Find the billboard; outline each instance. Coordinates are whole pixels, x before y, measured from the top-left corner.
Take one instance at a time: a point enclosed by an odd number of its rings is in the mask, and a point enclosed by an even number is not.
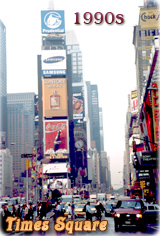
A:
[[[152,98],[152,105],[153,117],[153,121],[154,137],[154,143],[158,144],[156,145],[154,145],[154,150],[158,149],[159,147],[160,135],[159,118],[159,100],[160,102],[159,95],[159,83],[160,85],[159,81],[152,83],[152,87],[153,89],[151,90]]]
[[[68,116],[68,109],[67,90],[67,80],[64,78],[59,78],[57,79],[43,79],[42,82],[42,87],[43,105],[43,117],[47,117],[51,118],[52,117],[64,117]]]
[[[66,75],[66,51],[64,50],[42,50],[42,75],[44,76],[51,77],[55,75]]]
[[[62,153],[69,153],[69,145],[68,124],[68,120],[45,120],[44,123],[44,152],[45,154]]]
[[[61,33],[65,33],[65,28],[64,15],[64,11],[62,10],[44,10],[46,11],[41,11],[41,30],[42,34],[46,34]]]
[[[72,97],[73,105],[73,117],[74,123],[83,123],[83,115],[84,111],[83,106],[84,105],[83,102],[83,97],[82,93],[73,93],[73,99]]]
[[[132,114],[136,114],[138,111],[138,103],[137,90],[133,90],[135,91],[131,91],[131,112]]]
[[[146,29],[154,29],[159,28],[159,9],[157,8],[141,8],[140,11],[140,18],[141,30]]]
[[[43,164],[43,174],[46,173],[52,174],[57,173],[67,173],[68,171],[68,165],[70,165],[66,162],[64,163],[55,163]]]

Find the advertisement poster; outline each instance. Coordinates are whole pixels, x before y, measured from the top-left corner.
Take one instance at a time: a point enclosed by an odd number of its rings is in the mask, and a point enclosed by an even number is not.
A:
[[[83,97],[82,93],[74,93],[73,96],[73,117],[74,123],[83,123],[84,110],[83,108],[84,106],[83,101]]]
[[[44,122],[44,153],[47,154],[51,154],[57,152],[65,153],[69,153],[69,149],[68,129],[68,120],[50,120]]]
[[[66,51],[64,50],[42,50],[42,75],[45,77],[51,77],[55,75],[66,75]]]
[[[43,79],[42,82],[42,87],[43,105],[43,117],[65,117],[68,115],[68,111],[67,92],[67,80],[64,78],[58,78],[54,79]]]

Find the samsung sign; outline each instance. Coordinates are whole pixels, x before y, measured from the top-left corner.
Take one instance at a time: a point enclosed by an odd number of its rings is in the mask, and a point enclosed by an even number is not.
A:
[[[64,11],[60,10],[52,11],[54,10],[50,11],[49,10],[47,11],[41,11],[41,20],[42,34],[46,34],[59,33],[65,33],[64,16]]]
[[[42,75],[47,77],[49,76],[51,77],[55,75],[66,75],[66,51],[64,50],[42,50]]]
[[[66,58],[65,57],[59,56],[55,57],[51,57],[44,60],[43,63],[49,63],[49,64],[53,63],[57,63],[62,61]]]

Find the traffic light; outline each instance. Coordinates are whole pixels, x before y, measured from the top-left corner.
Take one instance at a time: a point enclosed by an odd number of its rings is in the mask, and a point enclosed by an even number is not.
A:
[[[134,155],[132,161],[133,159],[133,165],[135,169],[139,169],[140,166],[138,158],[136,154]]]
[[[146,186],[145,185],[145,181],[140,181],[141,190],[142,188],[143,190]]]

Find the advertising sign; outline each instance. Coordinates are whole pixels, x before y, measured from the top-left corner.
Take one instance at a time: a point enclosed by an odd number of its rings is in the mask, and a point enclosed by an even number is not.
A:
[[[141,8],[140,11],[140,18],[141,30],[146,29],[155,29],[159,27],[159,9],[153,8]]]
[[[65,29],[64,16],[64,11],[60,10],[44,10],[46,11],[41,11],[41,30],[42,34],[46,34],[61,33],[65,33]]]
[[[68,163],[55,163],[51,164],[51,163],[49,164],[43,164],[43,173],[47,173],[51,174],[54,173],[52,174],[57,173],[67,173],[68,171]]]
[[[158,158],[158,153],[155,151],[151,151],[149,152],[142,152],[142,164],[145,165],[150,165],[153,166],[151,165],[157,166]]]
[[[69,153],[69,145],[68,124],[68,120],[45,120],[44,123],[44,153],[47,154],[62,153],[64,154]]]
[[[74,123],[83,123],[83,104],[84,106],[83,101],[83,97],[82,93],[74,93],[73,96],[73,117]]]
[[[55,75],[66,75],[66,51],[64,50],[42,50],[42,73],[44,77],[51,77]]]
[[[132,114],[136,114],[138,111],[138,103],[137,90],[133,90],[135,91],[131,91],[131,112]]]
[[[159,148],[160,135],[159,117],[159,90],[158,91],[159,87],[159,82],[155,82],[152,84],[152,88],[154,89],[151,90],[152,96],[152,105],[153,115],[153,119],[154,135],[154,142],[158,144],[154,146],[155,151],[158,147]]]
[[[64,78],[59,78],[57,79],[43,79],[42,82],[42,87],[43,105],[43,117],[47,117],[51,118],[52,117],[64,117],[68,116],[68,109],[67,90],[67,80]]]

